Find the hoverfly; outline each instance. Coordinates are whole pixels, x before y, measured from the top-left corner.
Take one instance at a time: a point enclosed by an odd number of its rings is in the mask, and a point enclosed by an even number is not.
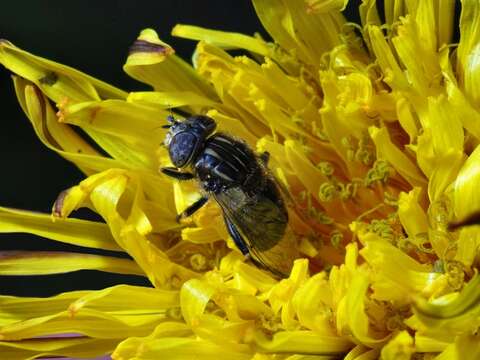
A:
[[[217,202],[222,210],[225,223],[229,234],[242,254],[252,260],[256,265],[282,277],[288,276],[294,260],[297,256],[296,240],[288,225],[288,212],[277,183],[267,170],[268,152],[258,156],[242,141],[223,133],[215,133],[216,122],[208,116],[196,115],[179,122],[170,115],[167,119],[169,124],[162,127],[169,129],[165,141],[171,161],[175,167],[165,167],[161,169],[164,174],[179,180],[196,179],[204,191],[203,196],[177,216],[177,220],[190,216],[202,207],[211,197]]]

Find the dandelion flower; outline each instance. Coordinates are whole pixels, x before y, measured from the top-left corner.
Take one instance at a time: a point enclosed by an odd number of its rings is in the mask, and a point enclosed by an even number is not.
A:
[[[479,259],[480,233],[476,226],[448,226],[476,214],[480,207],[480,110],[480,4],[475,0],[462,1],[459,44],[452,44],[454,2],[385,0],[381,14],[374,0],[364,0],[359,7],[361,24],[350,24],[341,13],[347,1],[299,0],[252,0],[258,16],[274,42],[251,36],[177,24],[172,35],[198,41],[191,65],[176,56],[174,48],[162,41],[152,29],[143,30],[131,47],[124,69],[130,76],[151,86],[153,91],[127,93],[69,67],[35,56],[4,40],[0,44],[0,62],[12,72],[17,99],[43,144],[74,164],[86,175],[83,181],[60,194],[50,215],[6,208],[0,208],[1,231],[28,233],[79,246],[127,252],[129,260],[99,255],[44,252],[7,253],[0,258],[0,275],[47,274],[87,269],[146,276],[153,287],[120,285],[97,291],[73,291],[46,298],[0,297],[0,353],[10,360],[54,356],[90,358],[108,355],[117,360],[182,359],[329,359],[474,359],[480,357],[480,294]],[[242,257],[227,234],[219,206],[211,202],[188,221],[178,224],[174,217],[199,197],[195,182],[179,183],[159,173],[159,167],[170,165],[166,149],[160,146],[166,133],[160,128],[171,110],[176,117],[204,114],[217,121],[219,129],[244,139],[257,152],[269,151],[271,172],[289,193],[290,221],[300,254],[287,278],[281,279],[259,269]],[[75,210],[86,207],[101,215],[104,223],[75,218]],[[107,154],[103,155],[75,130],[77,126]],[[230,49],[239,49],[249,55],[232,56]]]

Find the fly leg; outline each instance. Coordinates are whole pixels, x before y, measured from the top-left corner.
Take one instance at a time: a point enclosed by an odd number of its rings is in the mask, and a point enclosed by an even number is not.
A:
[[[249,257],[249,251],[245,242],[243,238],[239,232],[238,231],[235,225],[225,216],[224,215],[224,220],[229,234],[232,238],[233,239],[235,244],[244,256]]]
[[[178,223],[182,219],[183,219],[192,215],[202,207],[208,201],[208,197],[202,196],[202,197],[189,206],[181,213],[177,215],[176,220]]]
[[[264,152],[260,155],[260,158],[264,165],[267,166],[270,158],[270,153],[266,151]]]
[[[162,173],[170,177],[174,178],[178,180],[190,180],[194,178],[194,174],[193,174],[186,172],[182,172],[177,169],[173,167],[164,167],[160,169]]]

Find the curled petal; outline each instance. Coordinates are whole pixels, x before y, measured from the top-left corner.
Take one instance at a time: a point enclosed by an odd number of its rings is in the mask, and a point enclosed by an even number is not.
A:
[[[132,77],[153,86],[156,91],[191,91],[205,96],[212,99],[216,98],[211,87],[207,84],[205,80],[198,76],[190,65],[175,55],[173,49],[159,39],[157,33],[151,29],[145,29],[141,33],[130,49],[130,53],[124,66],[125,72]]]

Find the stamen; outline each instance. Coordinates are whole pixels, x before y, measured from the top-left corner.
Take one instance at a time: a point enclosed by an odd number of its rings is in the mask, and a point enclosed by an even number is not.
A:
[[[331,182],[325,182],[320,185],[319,194],[318,194],[321,201],[328,202],[334,200],[337,194],[337,189],[335,185]]]
[[[451,287],[453,291],[458,291],[463,287],[465,274],[464,273],[464,268],[463,264],[458,261],[451,260],[444,262],[445,272],[446,272],[449,286]]]
[[[343,238],[343,233],[338,230],[335,230],[330,233],[330,242],[334,248],[339,248],[341,243],[342,243],[344,236]]]
[[[190,264],[193,270],[198,271],[202,271],[206,269],[207,265],[207,261],[206,257],[202,254],[198,253],[194,254],[190,257]]]
[[[352,143],[352,139],[348,137],[344,137],[341,139],[341,143],[343,147],[347,150],[347,158],[349,161],[353,161],[355,158],[355,147]]]
[[[371,221],[372,222],[368,225],[367,229],[372,232],[378,235],[382,238],[387,240],[392,243],[394,243],[395,239],[395,234],[393,229],[390,225],[387,220],[383,219],[381,220],[375,219]]]
[[[442,199],[431,203],[428,209],[428,216],[430,223],[431,227],[436,230],[447,230],[453,216],[451,209],[450,202],[448,199],[444,198]]]
[[[374,164],[372,169],[369,170],[364,180],[365,186],[370,187],[373,183],[378,182],[385,183],[389,177],[393,174],[393,169],[387,161],[383,160],[377,160]]]
[[[323,161],[319,163],[318,162],[317,167],[321,172],[324,176],[329,177],[334,174],[334,169],[332,165],[328,162],[327,161]]]

